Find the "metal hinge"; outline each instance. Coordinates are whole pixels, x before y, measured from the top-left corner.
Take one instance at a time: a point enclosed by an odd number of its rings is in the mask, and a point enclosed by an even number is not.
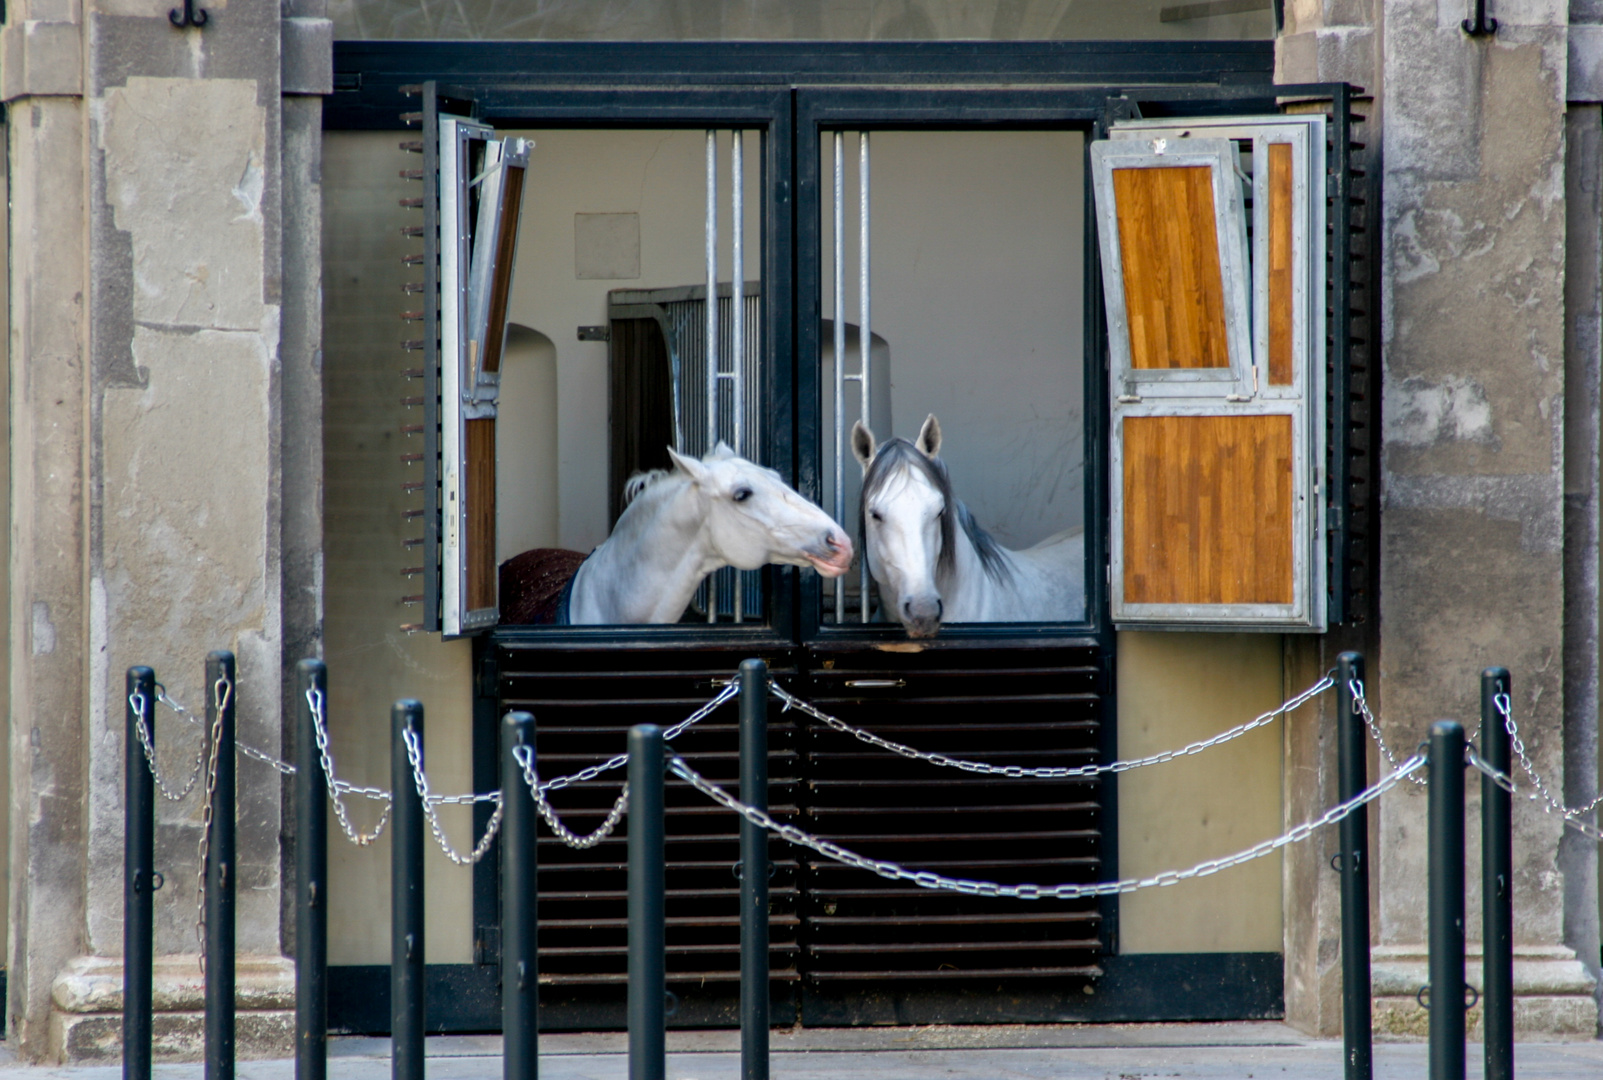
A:
[[[578,326],[577,331],[577,339],[582,342],[590,341],[603,342],[610,342],[610,327],[606,325]]]

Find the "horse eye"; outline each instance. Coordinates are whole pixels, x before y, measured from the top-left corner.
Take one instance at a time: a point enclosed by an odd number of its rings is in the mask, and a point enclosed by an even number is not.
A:
[[[876,522],[883,522],[882,514],[876,510],[872,510],[870,513],[870,517]]]
[[[748,488],[742,488],[735,491],[732,496],[733,500],[737,503],[747,501],[753,494],[752,490]]]

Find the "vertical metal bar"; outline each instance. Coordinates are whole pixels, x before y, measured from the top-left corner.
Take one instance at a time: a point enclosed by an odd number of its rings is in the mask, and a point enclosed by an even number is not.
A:
[[[524,747],[532,759],[535,749],[535,719],[528,711],[508,712],[501,725],[502,859],[502,889],[501,980],[504,1080],[535,1080],[538,1074],[537,1009],[537,864],[536,809],[515,751]]]
[[[859,240],[860,262],[859,291],[860,296],[859,365],[860,418],[865,425],[871,425],[871,363],[872,341],[870,258],[870,149],[869,132],[860,132],[860,235]],[[866,557],[859,561],[860,622],[867,624],[870,616],[868,563]],[[843,444],[837,444],[837,455],[841,454]]]
[[[206,874],[205,1080],[233,1080],[235,1060],[235,930],[236,828],[235,721],[236,683],[234,654],[224,651],[208,653],[205,666],[207,694],[207,731],[216,733],[214,779],[210,786],[211,815]]]
[[[734,448],[741,455],[751,457],[745,438],[744,372],[743,235],[743,133],[739,128],[732,130],[732,161],[731,174],[732,196],[732,266],[731,399]],[[733,587],[733,619],[738,624],[744,620],[744,591],[741,571],[732,571]]]
[[[844,217],[844,132],[838,130],[834,133],[833,188],[834,257],[833,276],[833,446],[834,516],[837,522],[844,520],[844,459],[845,453],[844,400],[846,336],[845,332]],[[844,624],[844,574],[834,580],[834,622]]]
[[[665,910],[664,745],[661,727],[644,723],[631,728],[628,734],[628,777],[630,801],[627,835],[628,871],[628,977],[627,996],[629,1063],[628,1080],[664,1080],[666,1004]]]
[[[392,767],[391,856],[392,930],[391,996],[392,1080],[424,1080],[424,885],[423,881],[424,815],[418,796],[404,735],[410,732],[417,738],[421,763],[425,707],[415,699],[400,699],[392,706]]]
[[[327,781],[322,768],[312,701],[327,702],[327,674],[324,662],[307,658],[297,664],[294,811],[295,815],[296,905],[296,1080],[327,1080],[327,945],[328,941],[327,850]]]
[[[1484,1074],[1486,1080],[1514,1080],[1513,957],[1511,795],[1484,774],[1481,781],[1482,824],[1483,990]],[[1511,692],[1511,676],[1506,668],[1494,667],[1484,670],[1481,677],[1481,755],[1488,764],[1506,774],[1511,773],[1511,739],[1496,699]]]
[[[126,786],[124,941],[123,974],[123,1080],[147,1080],[151,1077],[153,994],[154,776],[146,761],[138,725],[146,724],[145,732],[154,746],[155,676],[151,667],[133,666],[126,672],[125,782]]]
[[[740,825],[741,938],[740,1012],[741,1016],[741,1080],[769,1080],[769,1022],[770,996],[768,843],[766,830],[743,818]],[[764,810],[768,809],[767,725],[768,671],[765,661],[750,658],[740,664],[740,740],[739,749],[740,799],[748,805]]]
[[[1465,848],[1464,787],[1465,737],[1461,724],[1444,719],[1432,725],[1429,748],[1428,822],[1429,1006],[1429,1080],[1465,1080]]]
[[[1344,1067],[1346,1080],[1370,1080],[1373,1074],[1372,1041],[1370,927],[1367,807],[1360,806],[1340,822],[1338,866],[1340,877]],[[1364,657],[1356,652],[1342,652],[1337,659],[1338,721],[1338,799],[1345,802],[1367,787],[1367,746],[1365,725],[1355,701],[1353,686],[1364,683]]]
[[[720,365],[718,353],[717,238],[717,132],[709,128],[706,132],[706,193],[705,226],[706,293],[705,308],[706,364],[707,451],[711,451],[718,442],[717,402]],[[707,622],[716,622],[718,618],[718,577],[714,574],[706,578],[707,596]]]

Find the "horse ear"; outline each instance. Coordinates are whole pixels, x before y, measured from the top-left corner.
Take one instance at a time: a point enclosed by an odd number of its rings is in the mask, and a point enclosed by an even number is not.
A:
[[[940,425],[934,413],[928,415],[920,430],[916,444],[917,448],[929,458],[934,458],[938,455],[942,440]]]
[[[855,456],[865,471],[873,460],[877,448],[875,437],[869,428],[860,420],[855,421],[851,433],[851,444]]]
[[[719,439],[709,456],[718,459],[724,459],[736,457],[736,453],[724,440]]]
[[[670,446],[666,448],[675,468],[693,480],[700,481],[707,475],[707,467],[701,462],[692,457],[680,454]]]

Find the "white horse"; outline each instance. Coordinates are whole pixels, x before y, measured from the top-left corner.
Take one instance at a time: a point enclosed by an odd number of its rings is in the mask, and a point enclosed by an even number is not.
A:
[[[1085,561],[1083,528],[1074,528],[1057,534],[1028,549],[1015,552],[999,545],[954,495],[947,467],[938,457],[941,441],[940,425],[933,414],[926,419],[915,442],[895,437],[878,446],[871,431],[859,421],[852,427],[852,449],[863,468],[860,527],[864,554],[880,592],[881,608],[901,622],[912,638],[934,637],[942,623],[1072,621],[1085,617]]]
[[[853,542],[825,512],[788,487],[775,472],[741,457],[721,442],[700,461],[669,450],[674,468],[641,473],[630,479],[625,491],[626,506],[609,537],[580,566],[571,583],[567,621],[574,625],[677,622],[683,614],[703,578],[726,565],[753,571],[769,563],[813,567],[826,577],[839,577],[852,565]]]

